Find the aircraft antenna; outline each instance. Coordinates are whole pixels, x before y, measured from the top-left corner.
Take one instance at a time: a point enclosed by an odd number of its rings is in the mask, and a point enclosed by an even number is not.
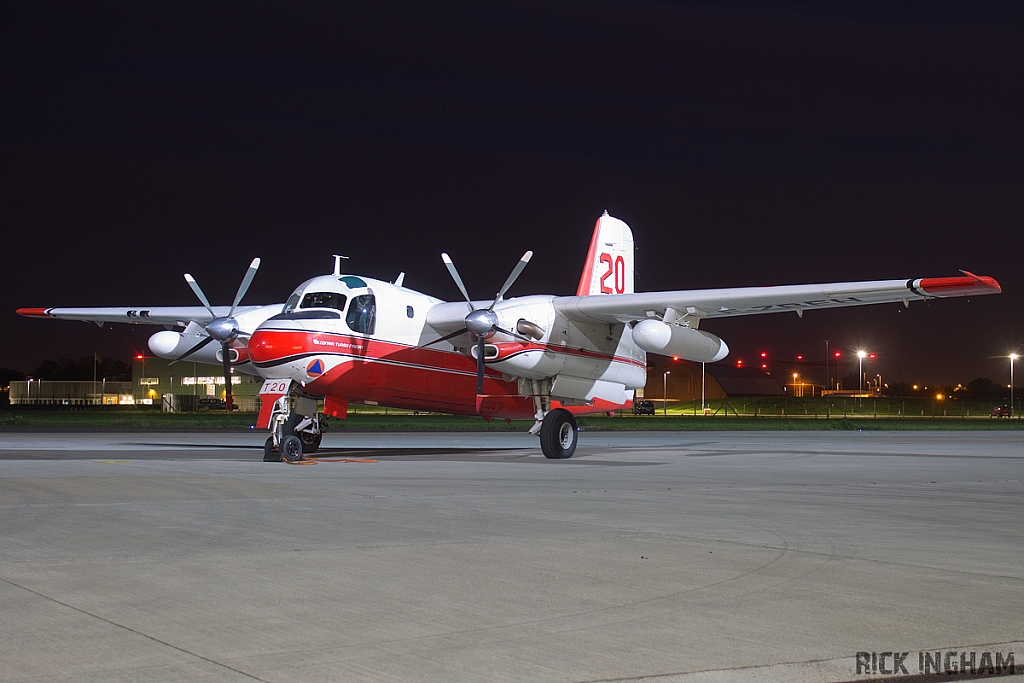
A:
[[[342,255],[335,254],[333,256],[335,260],[334,265],[334,271],[333,275],[337,277],[341,275],[341,260],[350,258]]]

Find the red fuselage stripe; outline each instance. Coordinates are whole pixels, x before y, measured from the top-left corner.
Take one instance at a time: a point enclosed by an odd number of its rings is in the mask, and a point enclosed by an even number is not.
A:
[[[318,356],[340,358],[341,362],[323,374],[309,379],[304,389],[315,395],[320,394],[396,407],[471,415],[480,414],[494,417],[529,418],[535,412],[532,399],[518,395],[518,382],[502,380],[502,373],[493,368],[485,368],[484,398],[478,414],[476,403],[476,362],[463,354],[335,333],[302,330],[262,329],[253,334],[249,346],[250,357],[258,366],[271,367]],[[572,410],[579,414],[609,411],[609,403],[601,407],[587,406]],[[581,350],[550,347],[555,351],[577,353]],[[544,350],[546,345],[534,345],[536,351]],[[609,361],[619,360],[611,356],[602,356]],[[620,362],[635,362],[629,358]]]

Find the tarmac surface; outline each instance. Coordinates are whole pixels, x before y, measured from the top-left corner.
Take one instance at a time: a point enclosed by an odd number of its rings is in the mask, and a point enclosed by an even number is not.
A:
[[[907,652],[906,673],[918,674],[919,652],[964,653],[1014,653],[1018,675],[1024,667],[1024,432],[834,432],[582,433],[577,455],[568,461],[544,460],[535,438],[516,433],[328,433],[316,464],[263,463],[263,433],[212,431],[153,432],[3,429],[0,440],[0,682],[27,681],[635,681],[845,681],[871,678],[856,669],[856,652]]]

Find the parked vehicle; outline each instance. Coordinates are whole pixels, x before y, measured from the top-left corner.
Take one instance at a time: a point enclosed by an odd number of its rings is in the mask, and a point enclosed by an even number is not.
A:
[[[216,398],[207,397],[198,399],[198,409],[201,411],[226,410],[226,404],[225,400]],[[238,410],[238,406],[237,403],[233,403],[232,410]]]
[[[998,418],[1005,417],[1009,418],[1012,417],[1012,408],[1008,405],[1001,405],[993,408],[990,412],[990,417],[994,417]]]
[[[655,406],[653,402],[648,400],[639,400],[633,402],[632,410],[634,415],[655,415]]]

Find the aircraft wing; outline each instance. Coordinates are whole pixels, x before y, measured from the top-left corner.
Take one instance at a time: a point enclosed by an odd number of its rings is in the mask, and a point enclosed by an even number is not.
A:
[[[122,307],[70,308],[22,308],[15,311],[22,316],[93,322],[101,326],[105,323],[151,324],[156,325],[186,327],[191,320],[201,324],[209,323],[213,318],[204,306],[164,307],[149,307],[141,306],[132,308]],[[261,306],[241,306],[235,309],[235,317],[261,308]],[[227,316],[230,310],[230,306],[216,306],[212,309],[218,317]]]
[[[556,310],[567,318],[583,323],[606,322],[626,322],[666,316],[675,319],[688,315],[694,318],[718,318],[790,311],[802,315],[807,310],[886,303],[918,301],[927,299],[998,294],[1002,289],[995,279],[964,272],[964,276],[778,286],[669,291],[628,294],[557,297],[552,300]]]

